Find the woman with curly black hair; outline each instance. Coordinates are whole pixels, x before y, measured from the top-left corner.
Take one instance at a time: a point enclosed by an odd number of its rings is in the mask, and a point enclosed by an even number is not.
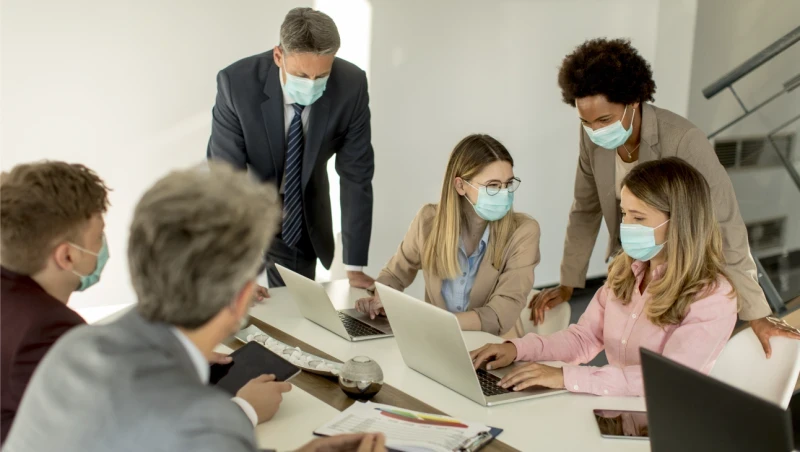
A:
[[[584,287],[590,258],[600,226],[601,218],[605,220],[610,236],[606,260],[620,250],[620,197],[621,181],[639,163],[669,157],[679,157],[697,169],[710,184],[716,216],[721,226],[726,270],[738,292],[740,303],[739,317],[749,322],[761,342],[766,354],[770,355],[769,337],[784,336],[800,340],[800,331],[777,319],[769,317],[771,310],[757,281],[755,264],[750,255],[746,228],[741,217],[732,184],[705,134],[688,120],[672,112],[652,105],[656,88],[650,66],[627,39],[601,39],[587,40],[564,59],[557,79],[564,102],[576,108],[581,125],[579,141],[580,154],[575,183],[574,201],[570,213],[561,268],[561,281],[558,287],[544,290],[531,299],[532,321],[536,324],[543,322],[546,311],[558,304],[570,300],[574,287]]]

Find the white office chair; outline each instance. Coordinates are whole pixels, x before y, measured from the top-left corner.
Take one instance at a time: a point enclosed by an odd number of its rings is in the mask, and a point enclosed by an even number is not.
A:
[[[526,304],[520,315],[520,319],[522,324],[523,334],[534,333],[541,335],[548,335],[566,329],[569,325],[571,314],[571,308],[569,303],[562,303],[546,312],[544,322],[539,325],[534,325],[530,319],[532,309]],[[533,289],[527,298],[528,303],[532,297],[540,291]]]
[[[766,358],[762,346],[750,327],[733,336],[726,345],[711,372],[711,376],[730,385],[774,403],[785,409],[787,408],[800,372],[800,341],[779,337],[771,338],[772,355],[770,359]]]

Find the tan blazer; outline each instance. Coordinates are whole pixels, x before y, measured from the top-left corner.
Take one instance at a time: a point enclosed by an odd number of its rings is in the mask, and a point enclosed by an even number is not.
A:
[[[508,245],[500,268],[494,268],[491,244],[495,237],[490,237],[490,243],[478,269],[470,296],[469,310],[475,311],[479,315],[482,330],[491,334],[500,335],[511,331],[519,321],[521,312],[527,302],[527,297],[533,286],[534,280],[534,268],[540,262],[539,245],[540,231],[538,223],[534,219],[522,214],[516,213],[519,224]],[[412,283],[421,267],[421,261],[426,239],[430,233],[437,208],[435,204],[424,205],[414,219],[397,251],[378,276],[377,281],[383,284],[402,291]],[[442,294],[442,279],[423,272],[425,283],[425,301],[446,310],[446,304]]]
[[[711,144],[703,132],[686,119],[669,111],[647,104],[642,104],[641,144],[639,150],[639,162],[675,156],[685,160],[703,174],[710,185],[715,213],[721,227],[726,269],[737,291],[740,302],[740,318],[744,320],[758,319],[770,314],[771,310],[758,283],[755,264],[750,254],[746,228],[742,219],[730,178],[718,159]],[[600,228],[601,218],[605,219],[610,235],[609,245],[606,254],[606,260],[620,249],[619,237],[620,209],[615,190],[615,152],[596,146],[580,127],[580,154],[575,182],[574,201],[570,213],[561,268],[561,284],[572,287],[584,287],[590,258]]]

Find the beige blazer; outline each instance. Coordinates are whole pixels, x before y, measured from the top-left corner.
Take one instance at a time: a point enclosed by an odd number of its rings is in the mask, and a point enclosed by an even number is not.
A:
[[[730,178],[718,159],[711,144],[703,132],[686,119],[669,111],[647,104],[642,104],[641,144],[639,150],[639,162],[674,156],[685,160],[703,174],[710,185],[715,213],[721,227],[726,269],[738,293],[741,320],[751,320],[770,315],[771,310],[758,283],[755,264],[750,253],[746,228],[741,216]],[[575,182],[574,201],[570,213],[561,268],[561,284],[572,287],[584,287],[590,258],[600,228],[601,218],[605,220],[610,237],[606,260],[620,249],[619,237],[620,207],[615,191],[615,152],[596,146],[580,127],[580,153]]]
[[[500,335],[507,333],[519,323],[521,311],[525,306],[534,282],[534,269],[540,260],[539,245],[540,231],[538,223],[527,215],[516,213],[519,224],[508,245],[500,268],[494,268],[491,244],[495,237],[490,237],[490,243],[478,269],[470,296],[469,310],[474,311],[479,315],[482,330],[491,334]],[[412,283],[421,267],[421,261],[426,239],[430,233],[437,207],[433,203],[423,207],[414,219],[397,251],[378,276],[377,281],[383,284],[402,291]],[[425,283],[425,301],[446,310],[446,304],[442,294],[442,279],[423,272]]]

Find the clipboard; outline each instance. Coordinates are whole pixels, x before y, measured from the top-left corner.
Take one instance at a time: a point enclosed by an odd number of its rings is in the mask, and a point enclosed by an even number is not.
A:
[[[354,403],[329,422],[314,431],[316,436],[331,436],[352,433],[385,433],[387,441],[386,446],[387,450],[397,452],[408,450],[425,450],[445,452],[472,452],[481,450],[504,430],[479,423],[453,418],[448,416],[421,412],[373,402]]]
[[[468,440],[453,452],[475,452],[481,450],[495,439],[499,434],[503,432],[503,429],[491,427],[491,430],[480,434],[474,438]]]

